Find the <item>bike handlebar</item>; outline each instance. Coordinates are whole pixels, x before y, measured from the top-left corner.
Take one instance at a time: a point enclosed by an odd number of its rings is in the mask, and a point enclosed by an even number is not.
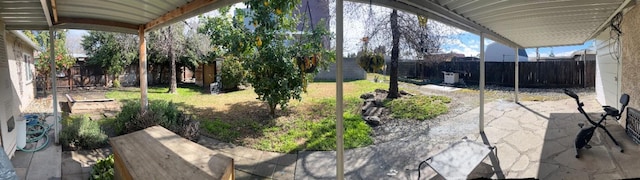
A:
[[[579,100],[579,99],[578,95],[571,91],[567,89],[564,89],[564,93],[569,96],[577,100]]]

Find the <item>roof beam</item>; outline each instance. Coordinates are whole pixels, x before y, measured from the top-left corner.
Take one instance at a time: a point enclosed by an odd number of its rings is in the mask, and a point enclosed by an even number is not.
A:
[[[411,6],[417,7],[423,10],[428,12],[433,15],[449,21],[455,23],[450,25],[458,24],[458,26],[465,26],[470,28],[476,30],[475,34],[481,32],[489,38],[493,40],[509,46],[515,47],[522,48],[522,46],[508,39],[497,33],[492,30],[478,24],[463,16],[453,12],[431,1],[409,0],[398,0],[397,2],[405,3]],[[428,18],[434,19],[430,15]]]
[[[41,5],[46,19],[49,27],[52,27],[53,25],[52,20],[51,22],[51,17],[50,17],[48,5],[46,0],[40,0]]]
[[[182,16],[196,10],[216,2],[219,0],[194,0],[165,14],[149,22],[145,25],[145,31],[151,29],[155,28],[157,26],[161,25],[161,24],[169,22],[174,19]]]
[[[106,20],[95,19],[85,18],[75,18],[63,17],[59,17],[59,22],[55,25],[70,24],[76,23],[81,24],[89,24],[96,25],[109,26],[123,28],[137,30],[139,26],[139,25],[132,24],[121,22],[112,21]]]
[[[52,11],[53,13],[54,23],[58,23],[57,7],[56,2],[55,0],[51,0]]]

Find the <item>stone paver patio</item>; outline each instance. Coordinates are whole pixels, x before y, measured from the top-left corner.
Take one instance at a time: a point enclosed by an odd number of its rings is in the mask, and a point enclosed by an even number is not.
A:
[[[345,151],[345,176],[349,179],[368,179],[372,178],[395,179],[416,179],[418,170],[417,165],[423,160],[439,152],[450,144],[466,136],[475,141],[489,143],[498,148],[497,157],[493,153],[481,163],[469,177],[564,179],[614,179],[640,177],[640,163],[636,162],[640,155],[640,148],[624,133],[624,129],[616,121],[608,120],[607,127],[621,144],[626,152],[620,153],[603,131],[598,128],[591,143],[593,148],[582,151],[580,160],[575,158],[573,143],[575,135],[579,131],[578,123],[586,120],[578,111],[574,99],[567,99],[558,101],[516,103],[503,101],[496,101],[486,104],[485,135],[478,134],[478,108],[441,123],[433,127],[427,132],[395,141]],[[202,138],[199,143],[235,159],[237,179],[257,179],[262,178],[285,179],[335,179],[335,152],[328,151],[303,151],[292,154],[265,152],[221,142],[208,138]],[[585,110],[592,114],[592,118],[598,118],[602,110],[593,95],[581,98],[585,101]],[[422,179],[441,179],[428,167],[422,166]],[[468,134],[447,134],[449,128],[457,128],[456,132],[468,132]]]

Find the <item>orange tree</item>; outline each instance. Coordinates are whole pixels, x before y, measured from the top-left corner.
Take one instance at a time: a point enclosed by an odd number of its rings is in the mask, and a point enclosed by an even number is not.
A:
[[[322,26],[310,29],[303,27],[300,31],[296,28],[300,22],[293,12],[300,3],[300,0],[250,0],[244,3],[248,6],[248,11],[237,10],[232,23],[224,22],[219,19],[209,18],[205,25],[200,27],[199,32],[207,34],[211,37],[213,46],[223,48],[228,53],[243,57],[239,59],[248,73],[247,81],[252,85],[259,99],[268,103],[271,117],[275,115],[275,109],[279,105],[281,109],[285,109],[290,99],[300,100],[307,84],[320,69],[325,68],[334,60],[334,53],[324,47],[324,41],[328,41],[331,37],[330,33]],[[250,30],[244,24],[248,19],[254,30]]]
[[[251,11],[245,15],[253,20],[253,24],[256,29],[250,35],[255,41],[256,49],[255,58],[250,58],[244,64],[249,71],[248,82],[252,84],[259,99],[268,103],[271,117],[275,115],[276,106],[280,105],[281,109],[285,109],[290,99],[301,100],[301,94],[312,77],[305,76],[306,72],[314,74],[318,72],[317,66],[322,66],[326,67],[329,62],[333,60],[331,53],[324,49],[322,39],[329,34],[320,27],[309,32],[304,31],[296,37],[299,20],[293,13],[296,8],[300,3],[300,0],[250,0],[245,2]]]

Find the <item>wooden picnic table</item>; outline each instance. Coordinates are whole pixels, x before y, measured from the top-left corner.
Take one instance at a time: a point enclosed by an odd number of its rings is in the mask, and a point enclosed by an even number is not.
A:
[[[234,170],[233,159],[211,150],[198,144],[185,139],[166,129],[160,126],[154,126],[146,129],[134,132],[126,135],[110,138],[110,143],[113,148],[115,164],[115,179],[139,179],[143,180],[152,179],[234,179]]]

